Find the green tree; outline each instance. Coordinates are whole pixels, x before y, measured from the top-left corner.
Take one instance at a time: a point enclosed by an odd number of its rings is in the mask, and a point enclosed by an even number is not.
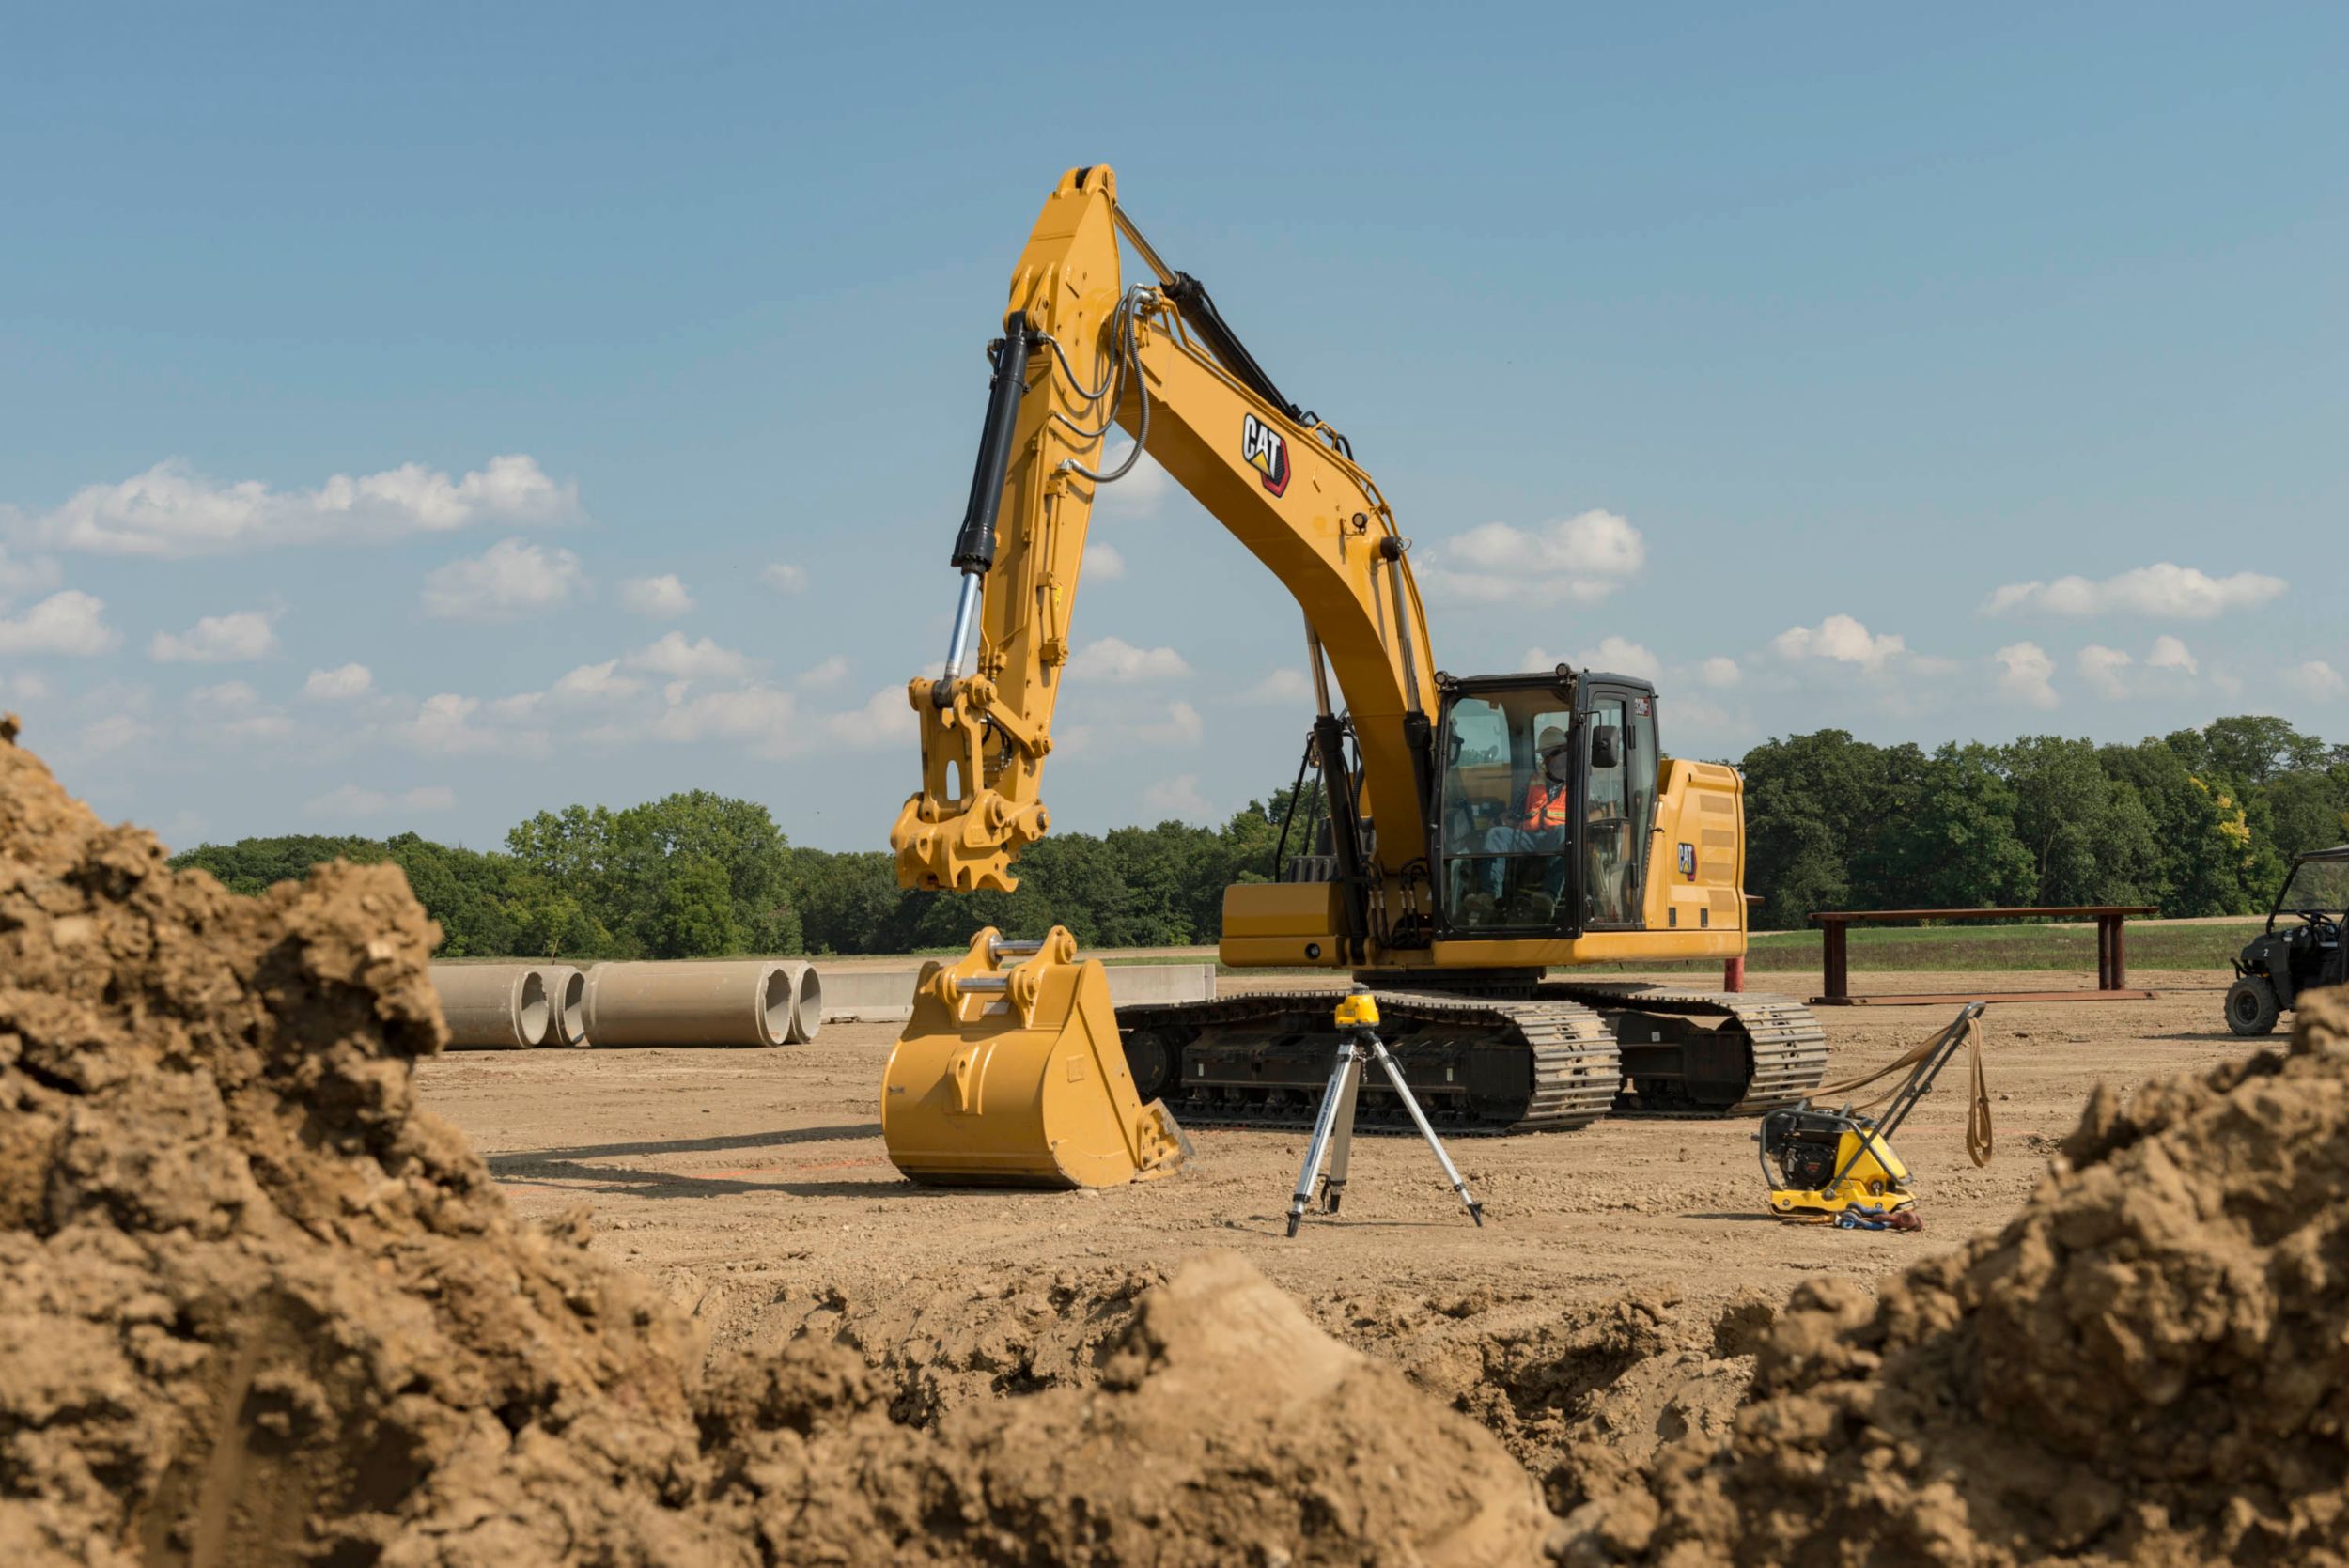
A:
[[[1904,804],[1886,823],[1878,863],[1879,907],[1938,908],[1988,908],[2029,901],[2037,885],[2032,857],[2015,833],[2016,796],[1991,747],[1950,744],[1924,759],[1903,789]]]
[[[2058,737],[2029,737],[2001,749],[2000,756],[2015,793],[2015,831],[2032,858],[2036,883],[2033,903],[2051,906],[2139,902],[2150,896],[2157,874],[2153,815],[2131,785],[2106,773],[2092,742]]]
[[[1880,890],[1855,877],[1857,864],[1880,864],[1877,838],[1888,809],[1888,769],[1883,751],[1833,729],[1765,741],[1745,757],[1748,888],[1763,897],[1762,924],[1775,928],[1800,928],[1813,910],[1881,905]]]
[[[692,958],[723,956],[742,953],[747,945],[744,931],[736,919],[736,908],[725,866],[711,855],[688,852],[665,867],[657,893],[642,924],[648,956],[656,958]]]

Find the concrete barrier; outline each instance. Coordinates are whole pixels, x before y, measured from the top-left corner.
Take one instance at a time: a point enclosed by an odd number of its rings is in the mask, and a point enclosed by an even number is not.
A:
[[[544,976],[539,966],[521,964],[433,964],[428,972],[450,1032],[449,1049],[520,1049],[538,1046],[547,1035],[552,1017]]]
[[[902,1022],[910,1017],[913,992],[921,972],[919,966],[884,968],[828,968],[822,975],[821,1015],[824,1021]],[[1216,968],[1211,963],[1104,965],[1114,1004],[1210,1001],[1216,996]]]

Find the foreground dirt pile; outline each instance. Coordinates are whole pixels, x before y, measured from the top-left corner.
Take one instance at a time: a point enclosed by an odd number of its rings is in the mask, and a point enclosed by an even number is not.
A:
[[[413,1106],[410,1063],[443,1038],[424,964],[434,936],[394,869],[334,867],[251,901],[168,867],[147,833],[100,825],[0,726],[0,1562],[422,1563],[877,1561],[1527,1560],[1555,1523],[1493,1437],[1312,1327],[1296,1305],[1234,1259],[1202,1259],[1141,1296],[1118,1335],[1084,1343],[1093,1384],[981,1403],[939,1394],[918,1430],[891,1420],[892,1395],[850,1347],[816,1339],[709,1369],[686,1319],[645,1284],[586,1253],[583,1218],[543,1231],[519,1226],[463,1141]]]
[[[1663,1450],[1644,1480],[1589,1502],[1570,1518],[1572,1560],[2020,1562],[2056,1556],[2151,1562],[2341,1560],[2349,1546],[2349,996],[2338,991],[2305,998],[2288,1056],[2264,1052],[2195,1079],[2153,1082],[2127,1100],[2099,1089],[2030,1207],[2002,1230],[1887,1284],[1876,1301],[1843,1281],[1803,1288],[1763,1345],[1752,1395],[1726,1440],[1687,1440]]]
[[[148,833],[101,825],[0,728],[0,1560],[363,1561],[617,1551],[624,1543],[691,1554],[707,1548],[707,1527],[679,1510],[698,1480],[691,1338],[641,1284],[590,1260],[579,1242],[518,1227],[461,1140],[412,1106],[409,1059],[439,1048],[442,1028],[424,966],[435,936],[394,868],[336,866],[256,900],[232,896],[203,874],[173,874]]]

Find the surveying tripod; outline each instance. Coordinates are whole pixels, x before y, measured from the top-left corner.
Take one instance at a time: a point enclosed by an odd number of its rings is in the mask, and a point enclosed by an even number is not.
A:
[[[1470,1195],[1465,1182],[1407,1084],[1399,1067],[1376,1032],[1380,1017],[1369,988],[1358,984],[1337,1007],[1334,1019],[1343,1036],[1287,1215],[1287,1235],[1293,1238],[1310,1203],[1315,1181],[1327,1158],[1328,1173],[1323,1185],[1325,1213],[1337,1213],[1347,1178],[1352,1133],[1361,1081],[1367,1061],[1377,1061],[1478,1228],[1482,1225],[1482,1203]]]

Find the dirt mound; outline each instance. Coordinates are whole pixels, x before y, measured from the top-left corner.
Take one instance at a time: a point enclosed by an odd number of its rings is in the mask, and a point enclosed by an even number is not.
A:
[[[1758,1293],[1738,1299],[1713,1323],[1691,1316],[1674,1293],[1639,1289],[1607,1303],[1561,1303],[1552,1293],[1477,1287],[1427,1297],[1386,1292],[1338,1298],[1318,1308],[1324,1326],[1346,1341],[1400,1367],[1413,1383],[1490,1429],[1543,1487],[1549,1505],[1563,1512],[1581,1502],[1593,1488],[1615,1484],[1660,1444],[1692,1433],[1724,1434],[1753,1373],[1753,1324],[1766,1321],[1773,1309]]]
[[[1662,1452],[1644,1482],[1587,1504],[1572,1517],[1572,1560],[2018,1562],[2052,1557],[2150,1562],[2341,1560],[2349,1551],[2349,996],[2337,992],[2304,998],[2289,1056],[2264,1052],[2196,1078],[2148,1084],[2127,1100],[2100,1088],[2028,1208],[2002,1230],[1888,1282],[1876,1301],[1843,1281],[1804,1287],[1763,1345],[1752,1396],[1726,1441],[1684,1441]]]
[[[0,738],[0,1559],[244,1562],[487,1558],[491,1553],[611,1555],[624,1543],[690,1558],[712,1546],[700,1522],[677,1511],[699,1467],[690,1378],[697,1347],[646,1287],[586,1256],[583,1227],[556,1237],[514,1223],[479,1161],[445,1126],[413,1108],[409,1062],[443,1039],[425,960],[437,937],[395,868],[334,866],[254,900],[232,895],[203,873],[174,874],[149,834],[101,824],[9,738]]]
[[[882,1407],[890,1395],[847,1347],[802,1338],[770,1359],[739,1362],[734,1382],[708,1400],[713,1450],[739,1457],[739,1484],[718,1498],[742,1529],[771,1539],[779,1520],[798,1529],[797,1552],[869,1552],[885,1542],[890,1560],[1015,1563],[1370,1561],[1499,1564],[1534,1560],[1556,1522],[1490,1436],[1429,1401],[1394,1371],[1321,1334],[1295,1302],[1234,1255],[1195,1258],[1138,1299],[1131,1322],[1090,1386],[949,1408],[928,1433],[845,1418]],[[806,1367],[818,1363],[839,1379],[833,1408],[811,1419],[802,1403]],[[803,1504],[801,1477],[846,1475],[861,1483],[826,1493],[821,1509]]]
[[[839,1344],[858,1355],[886,1395],[890,1416],[903,1425],[929,1426],[950,1410],[989,1400],[1095,1384],[1131,1332],[1141,1298],[1169,1279],[1165,1268],[1062,1269],[1042,1278],[973,1277],[919,1290],[857,1290],[828,1283],[770,1302],[745,1349],[752,1355],[773,1354],[794,1340],[809,1339]]]
[[[424,961],[436,937],[394,868],[334,866],[245,900],[199,873],[173,874],[147,833],[104,826],[64,794],[0,722],[0,1560],[272,1564],[991,1560],[1524,1560],[1554,1522],[1491,1437],[1314,1328],[1296,1305],[1232,1259],[1199,1261],[1139,1298],[1123,1330],[1051,1342],[1097,1374],[1093,1387],[979,1402],[955,1378],[934,1389],[927,1432],[893,1422],[884,1389],[848,1346],[814,1338],[709,1370],[688,1320],[647,1285],[586,1253],[583,1214],[546,1233],[515,1222],[474,1153],[413,1103],[410,1063],[443,1039]]]

